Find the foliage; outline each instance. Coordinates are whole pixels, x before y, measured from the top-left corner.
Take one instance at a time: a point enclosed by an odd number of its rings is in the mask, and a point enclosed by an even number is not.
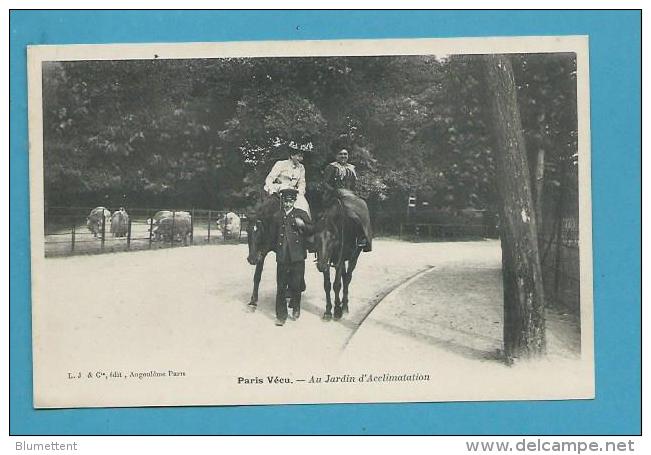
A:
[[[359,190],[374,209],[404,211],[408,194],[439,209],[490,208],[494,205],[492,152],[485,123],[483,77],[475,56],[396,56],[388,57],[231,58],[220,59],[51,62],[44,64],[43,73],[46,204],[51,205],[120,205],[170,207],[243,208],[256,202],[266,174],[276,160],[286,157],[286,145],[291,142],[304,149],[309,199],[318,205],[321,172],[339,147],[347,147],[360,176]],[[531,55],[513,57],[527,147],[534,153],[541,146],[547,150],[550,186],[558,179],[559,164],[576,155],[575,64],[574,55]]]

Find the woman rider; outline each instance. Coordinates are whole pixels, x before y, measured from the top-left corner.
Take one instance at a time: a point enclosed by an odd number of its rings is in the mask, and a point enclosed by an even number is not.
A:
[[[336,156],[336,161],[333,162],[327,165],[324,171],[324,184],[329,190],[346,189],[354,192],[357,180],[357,176],[354,165],[348,163],[349,155],[348,151],[345,149],[341,149]]]
[[[325,167],[323,175],[323,182],[326,189],[329,193],[336,195],[343,204],[349,216],[356,221],[360,229],[358,244],[365,252],[371,251],[371,244],[372,238],[369,212],[365,201],[354,193],[357,181],[357,174],[354,165],[348,163],[349,155],[348,151],[344,147],[336,154],[336,160]]]
[[[265,180],[264,190],[270,195],[276,194],[283,188],[295,188],[298,192],[296,200],[295,207],[299,208],[310,214],[310,210],[309,205],[305,197],[306,184],[305,175],[305,169],[302,163],[303,159],[303,151],[296,147],[290,144],[288,153],[289,157],[287,160],[280,160],[275,163]]]

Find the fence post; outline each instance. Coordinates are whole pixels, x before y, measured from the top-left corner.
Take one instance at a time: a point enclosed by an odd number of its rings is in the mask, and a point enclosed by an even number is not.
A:
[[[562,257],[561,259],[562,251],[562,235],[563,231],[562,226],[562,222],[557,222],[557,230],[555,234],[556,240],[555,250],[554,275],[554,299],[558,305],[559,300],[561,277]]]
[[[75,226],[73,223],[72,227],[72,231],[71,246],[71,252],[74,252],[75,246]]]
[[[104,250],[105,242],[105,233],[106,221],[106,217],[103,212],[102,214],[102,218],[101,237],[101,248],[102,252]]]
[[[401,240],[403,235],[403,224],[401,221],[399,228],[399,240]]]
[[[174,209],[172,212],[173,216],[172,217],[171,236],[171,247],[174,247],[175,233],[175,215],[176,211]]]
[[[562,222],[564,211],[565,198],[567,169],[565,163],[562,163],[563,165],[560,178],[560,184],[558,187],[559,195],[556,213],[557,218],[556,233],[555,231],[556,243],[555,259],[554,268],[554,299],[558,305],[559,300],[562,262],[561,259],[562,252],[563,222]]]
[[[208,210],[208,229],[207,238],[207,242],[210,243],[211,229],[211,210]]]
[[[130,216],[129,219],[127,229],[127,250],[129,250],[130,249],[131,237],[132,221]]]
[[[225,213],[223,219],[222,231],[223,243],[226,243],[227,237],[226,239],[227,225],[227,213]]]
[[[191,212],[191,230],[190,234],[191,238],[191,245],[194,245],[193,237],[194,233],[194,220],[195,212],[194,207]]]
[[[153,229],[154,219],[154,215],[151,215],[150,219],[149,217],[150,222],[149,229],[149,238],[148,245],[150,250],[152,247],[152,239]]]

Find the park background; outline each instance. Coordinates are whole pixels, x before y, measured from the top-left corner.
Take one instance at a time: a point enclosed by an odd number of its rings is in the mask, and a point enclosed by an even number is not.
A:
[[[639,345],[636,345],[635,332],[630,330],[631,327],[639,327],[639,320],[635,321],[636,314],[639,319],[639,299],[632,295],[628,306],[622,304],[622,296],[618,296],[618,305],[611,310],[619,316],[616,318],[617,324],[599,325],[599,286],[595,287],[595,332],[597,337],[597,399],[591,402],[536,403],[534,407],[529,407],[527,413],[534,416],[518,425],[526,425],[530,428],[516,431],[512,428],[504,427],[504,422],[508,421],[508,414],[515,416],[519,407],[527,403],[499,403],[500,404],[478,403],[461,405],[460,404],[382,405],[373,409],[366,406],[357,406],[354,418],[345,408],[335,406],[284,407],[282,411],[294,415],[293,413],[300,413],[302,417],[313,416],[316,423],[320,412],[335,413],[342,416],[347,415],[349,425],[345,425],[346,418],[335,419],[330,423],[331,429],[321,426],[306,429],[305,427],[299,431],[310,432],[353,433],[361,432],[362,425],[371,433],[393,432],[393,433],[409,432],[407,433],[474,434],[478,432],[478,426],[473,427],[473,422],[485,429],[486,422],[482,422],[481,415],[487,416],[493,412],[505,413],[505,421],[503,422],[492,420],[491,425],[496,425],[494,432],[504,434],[526,433],[528,430],[538,433],[595,433],[596,421],[592,422],[592,426],[586,424],[590,418],[590,406],[606,406],[613,410],[629,402],[625,417],[623,420],[621,414],[616,423],[611,421],[610,424],[620,429],[614,431],[619,433],[635,432],[636,421],[639,428],[639,410],[635,410],[636,405],[639,407],[639,361],[634,354],[637,352],[639,357]],[[505,34],[502,28],[494,28],[502,15],[508,16],[509,13],[486,13],[486,12],[429,12],[432,18],[445,19],[448,32],[441,34],[444,31],[437,28],[436,34],[430,30],[427,21],[415,15],[417,13],[360,13],[329,12],[329,13],[209,13],[210,19],[194,15],[193,13],[94,13],[96,16],[89,20],[95,24],[104,23],[107,26],[106,33],[109,33],[104,40],[97,36],[84,41],[81,34],[53,41],[30,40],[23,44],[66,43],[66,42],[156,42],[156,41],[208,41],[208,40],[235,40],[235,39],[330,39],[343,38],[378,38],[378,37],[439,37],[439,36],[478,36],[477,31],[471,32],[464,26],[464,16],[472,15],[473,20],[480,20],[483,16],[488,32],[483,34],[485,36]],[[618,170],[628,173],[619,188],[610,176],[607,180],[609,184],[608,194],[600,197],[606,197],[609,223],[609,229],[621,222],[624,223],[615,243],[611,237],[612,251],[609,250],[609,267],[612,267],[613,255],[628,255],[625,262],[630,267],[639,263],[639,243],[636,250],[634,243],[627,248],[627,242],[635,242],[636,236],[622,236],[621,232],[630,232],[631,226],[639,226],[639,214],[634,216],[631,222],[631,216],[640,204],[635,204],[636,200],[639,201],[639,195],[635,194],[639,188],[639,160],[634,152],[637,150],[639,154],[639,145],[635,148],[635,142],[629,148],[622,148],[621,144],[628,140],[637,140],[638,134],[621,135],[621,128],[617,135],[607,136],[604,139],[617,140],[618,149],[626,152],[613,155],[613,151],[601,148],[605,142],[596,139],[605,132],[607,133],[619,117],[612,110],[626,104],[627,107],[622,112],[629,115],[639,112],[631,107],[632,104],[639,103],[639,93],[634,90],[639,84],[631,84],[631,81],[640,76],[636,74],[631,74],[631,68],[639,66],[633,51],[631,54],[623,53],[606,54],[610,61],[608,73],[600,73],[597,71],[595,75],[595,57],[598,63],[603,48],[598,47],[595,49],[595,42],[591,35],[591,81],[592,109],[593,109],[592,134],[593,154],[593,197],[595,198],[594,202],[595,277],[599,277],[599,259],[603,257],[599,252],[599,235],[600,235],[599,216],[600,207],[604,207],[598,198],[600,188],[603,190],[605,185],[599,185],[599,168],[604,172]],[[181,430],[175,423],[178,415],[186,413],[199,413],[194,418],[201,419],[204,412],[209,412],[211,421],[220,428],[219,429],[205,427],[199,432],[213,433],[213,432],[239,433],[243,431],[239,429],[229,416],[223,413],[233,412],[237,414],[244,412],[243,419],[247,419],[247,412],[260,415],[274,411],[262,410],[261,408],[245,408],[249,411],[235,410],[229,408],[212,408],[213,409],[119,410],[120,411],[96,410],[96,411],[78,411],[92,414],[86,414],[92,416],[94,412],[97,417],[90,418],[105,419],[101,413],[113,412],[109,418],[112,423],[109,428],[102,429],[87,423],[76,430],[69,430],[71,433],[156,433],[165,434],[174,425],[174,433],[197,433],[196,427],[189,425],[186,430]],[[620,20],[601,22],[607,13],[595,13],[587,16],[587,13],[535,13],[540,15],[536,18],[537,24],[541,24],[541,18],[549,17],[548,29],[541,31],[514,29],[512,35],[536,35],[536,34],[589,34],[600,27],[599,33],[603,34],[610,30],[617,34],[618,39],[621,39],[621,34],[636,29],[623,26],[625,20],[635,21],[635,13],[618,13]],[[247,30],[247,35],[232,35],[227,38],[210,28],[210,34],[194,37],[185,36],[190,28],[185,29],[184,33],[180,33],[180,36],[168,37],[166,39],[154,33],[160,22],[173,19],[188,24],[214,24],[221,20],[239,20],[242,24],[257,18],[264,21],[269,28],[273,22],[264,20],[269,15],[283,15],[284,20],[276,23],[280,28],[273,30],[280,35],[261,32],[264,27]],[[12,415],[16,411],[22,416],[21,422],[31,421],[30,429],[22,425],[20,433],[44,433],[50,431],[58,425],[53,425],[53,422],[61,422],[62,417],[52,417],[52,414],[40,415],[31,410],[29,405],[25,408],[16,404],[16,400],[12,400]],[[30,380],[29,369],[31,360],[29,359],[29,332],[20,331],[24,324],[29,324],[29,309],[22,325],[12,319],[12,348],[16,347],[14,337],[23,332],[23,341],[28,340],[23,354],[27,356],[22,370],[12,367],[12,392],[16,391],[17,384],[14,379],[19,375]],[[395,34],[362,34],[362,35],[352,33],[354,23],[363,19],[365,23],[372,17],[371,25],[365,29],[367,32],[374,29],[376,32],[383,29],[379,26],[399,16],[405,19],[397,22],[402,25],[406,20],[419,24],[415,29],[407,27],[400,32],[400,28],[393,27]],[[31,21],[34,29],[52,27],[52,20],[45,24],[44,15],[61,14],[66,18],[65,20],[84,21],[84,14],[94,14],[89,12],[63,13],[14,13],[13,20]],[[620,367],[632,373],[626,377],[609,377],[605,371],[599,369],[605,366],[599,364],[599,359],[610,352],[613,357],[608,362],[622,362],[628,358],[628,362]],[[152,412],[158,425],[147,424],[147,429],[141,424],[128,428],[124,424],[123,419],[130,415],[135,419],[139,412]],[[324,29],[319,29],[314,20],[315,14],[333,15],[332,19],[341,25],[340,31],[326,34]],[[600,126],[599,117],[595,117],[595,112],[599,112],[601,96],[630,96],[618,103],[611,102],[607,106],[602,105],[609,119]],[[129,20],[150,23],[152,28],[142,27],[139,28],[145,36],[137,37],[118,27],[116,29],[115,24],[125,25]],[[15,123],[12,124],[12,188],[16,186],[16,164],[21,162],[14,147],[20,147],[16,141]],[[411,420],[414,416],[431,415],[426,421],[432,418],[430,425],[419,419],[423,427],[405,426],[402,429],[399,422],[402,419],[396,419],[396,415],[404,415],[407,420]],[[599,92],[599,76],[617,77],[617,70],[629,70],[622,74],[623,79],[617,84],[612,79],[605,79],[606,87],[616,87],[616,91]],[[623,352],[621,339],[616,346],[605,346],[600,341],[605,336],[607,340],[611,333],[630,341],[625,343],[626,351]],[[15,189],[12,193],[12,233],[16,232],[14,224],[19,213],[14,198],[16,195]],[[633,272],[627,274],[626,280],[628,289],[638,289],[633,285],[635,280],[639,280],[639,273]],[[283,34],[283,23],[293,21],[301,25],[301,32],[297,34],[295,28],[285,27],[287,34]],[[19,53],[12,47],[12,59],[19,59],[18,62],[22,61],[24,70],[24,53]],[[638,123],[633,120],[623,121],[620,127],[635,128]],[[548,420],[562,411],[564,424],[559,426],[558,418],[552,422]],[[16,64],[12,64],[12,89],[16,87]],[[612,217],[615,211],[626,210],[628,206],[628,216]],[[265,433],[282,432],[289,431],[280,427],[275,432],[273,426],[266,428]],[[613,393],[613,397],[618,396],[618,400],[610,402],[602,397],[608,393]],[[610,164],[610,168],[602,168],[603,164],[615,159],[615,155],[621,158]],[[628,197],[614,199],[618,189]],[[29,387],[18,390],[24,390],[26,399],[31,400]],[[12,289],[15,289],[16,282],[13,277],[16,271],[15,267],[12,268]],[[616,65],[612,62],[616,58],[629,59]],[[12,249],[12,266],[16,257],[16,246]],[[585,30],[577,29],[583,17]],[[196,32],[202,29],[205,34],[209,31],[195,26],[191,27]],[[566,22],[558,19],[573,16],[573,20]],[[25,26],[14,29],[26,32],[30,28]],[[21,156],[25,160],[23,164],[26,166],[26,146]],[[629,154],[635,159],[623,160],[621,157]],[[94,33],[102,33],[102,27],[92,29]],[[458,415],[460,421],[450,420],[450,416]],[[613,300],[601,304],[609,309],[609,304],[613,304]],[[358,152],[363,152],[363,142],[358,145]],[[43,419],[57,419],[48,425]],[[622,273],[622,263],[618,265],[617,273]],[[17,299],[13,293],[12,310]],[[48,431],[36,423],[41,422],[41,425],[47,425]],[[516,15],[534,14],[534,13],[510,13]],[[13,36],[12,46],[16,45],[16,36]],[[12,104],[12,112],[15,119],[16,110]],[[12,351],[12,363],[17,356]],[[445,416],[445,423],[441,423],[440,417]],[[621,400],[623,394],[631,399]],[[508,21],[511,30],[515,23]],[[26,167],[23,170],[26,185]],[[571,428],[580,425],[583,430]],[[594,29],[590,28],[596,24],[602,24]],[[629,311],[625,315],[622,310],[628,308]],[[28,242],[25,244],[25,252],[28,251]],[[471,185],[461,186],[460,188],[470,188]],[[619,323],[629,322],[628,327]],[[563,409],[554,409],[554,406],[561,406]],[[628,426],[622,426],[622,422],[628,422]],[[230,430],[225,425],[234,425]],[[62,427],[53,433],[62,432]],[[252,432],[261,432],[255,429],[249,429]],[[12,311],[12,317],[16,317],[16,312]],[[120,33],[127,33],[120,39]],[[471,412],[467,406],[474,406]],[[184,32],[177,27],[176,32]],[[28,287],[28,274],[25,275]],[[631,383],[621,384],[622,382],[632,381]],[[454,22],[455,28],[449,28]],[[23,40],[30,39],[23,35]],[[637,380],[638,387],[633,386]],[[62,33],[63,29],[58,30],[58,33]],[[12,96],[12,101],[15,102],[15,97]],[[467,200],[462,203],[467,206]],[[419,30],[420,34],[413,34]],[[630,182],[637,182],[637,186]],[[235,29],[229,28],[232,33]],[[637,224],[634,223],[637,215]],[[27,253],[24,258],[30,257]],[[610,47],[613,43],[608,41]],[[307,29],[302,24],[307,24]],[[355,29],[359,32],[362,28]],[[91,29],[86,29],[89,34]],[[227,424],[224,419],[229,419]],[[606,379],[606,386],[603,385]],[[34,429],[41,428],[40,431]]]
[[[240,215],[242,232],[247,230],[246,214],[261,200],[263,181],[275,161],[286,158],[289,144],[305,151],[307,198],[315,215],[321,211],[322,171],[341,147],[349,150],[359,178],[356,190],[368,203],[375,236],[421,241],[426,240],[446,241],[497,238],[498,204],[495,157],[482,58],[476,55],[411,55],[367,57],[313,57],[58,61],[43,63],[45,255],[49,256],[158,247],[145,221],[159,210],[186,210],[192,214],[191,242],[195,245],[226,241],[224,215],[231,211]],[[572,53],[536,54],[514,54],[512,58],[535,204],[543,279],[548,306],[570,315],[579,326],[578,146],[576,98],[576,56]],[[107,228],[98,240],[83,225],[92,207],[125,208],[131,217],[125,238],[111,239]],[[241,236],[236,231],[228,240]]]

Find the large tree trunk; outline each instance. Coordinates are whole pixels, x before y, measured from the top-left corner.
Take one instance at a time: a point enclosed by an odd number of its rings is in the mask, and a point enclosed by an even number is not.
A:
[[[501,202],[501,235],[504,293],[504,347],[507,360],[511,362],[520,358],[535,357],[545,353],[545,335],[544,294],[538,248],[535,209],[532,198],[531,183],[517,100],[516,88],[510,58],[504,55],[488,55],[484,57],[486,73],[487,93],[494,136],[497,185]]]

